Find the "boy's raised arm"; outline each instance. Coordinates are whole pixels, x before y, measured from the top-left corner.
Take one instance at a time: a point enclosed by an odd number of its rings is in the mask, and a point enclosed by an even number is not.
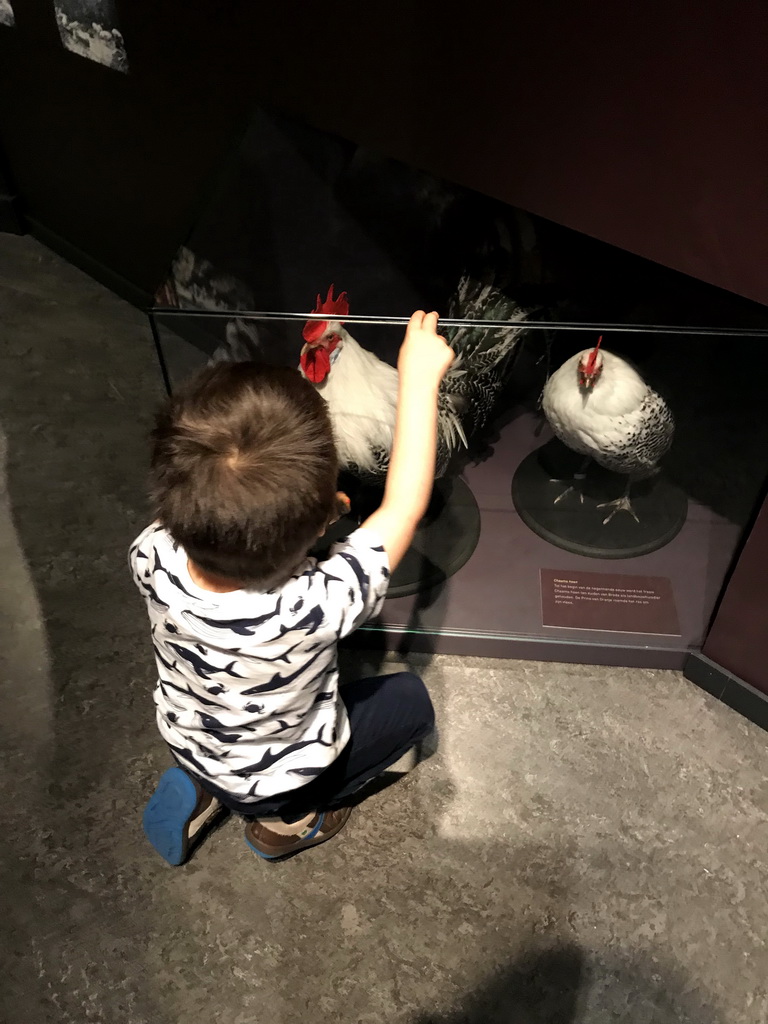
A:
[[[398,359],[399,389],[395,435],[382,505],[362,525],[376,531],[383,541],[391,571],[398,565],[411,543],[417,526],[425,513],[434,483],[437,431],[437,396],[440,383],[455,356],[445,339],[437,333],[438,314],[417,311],[410,320]]]

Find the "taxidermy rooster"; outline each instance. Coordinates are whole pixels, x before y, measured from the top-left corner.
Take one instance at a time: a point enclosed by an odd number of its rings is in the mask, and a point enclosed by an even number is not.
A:
[[[590,460],[611,471],[627,476],[626,489],[620,498],[597,506],[612,509],[603,521],[604,526],[621,510],[628,512],[639,522],[631,504],[629,494],[633,482],[657,474],[659,461],[670,448],[674,433],[674,419],[666,403],[623,358],[601,349],[602,335],[595,348],[578,353],[567,360],[548,380],[543,391],[542,402],[544,413],[558,439],[574,451],[586,457],[580,473],[573,480],[580,481]],[[558,502],[575,488],[571,486],[554,500]]]
[[[350,312],[346,292],[334,298],[332,285],[324,301],[318,294],[315,313],[327,314],[328,319],[308,321],[303,330],[304,345],[300,357],[300,371],[314,384],[329,406],[341,466],[364,479],[380,480],[386,473],[393,444],[398,390],[398,371],[361,346],[343,326],[343,317]],[[443,331],[456,356],[442,383],[438,399],[438,446],[435,476],[442,477],[454,452],[468,445],[468,438],[486,424],[505,379],[510,357],[522,332],[521,328],[474,328],[467,326]],[[461,279],[449,316],[458,317],[524,321],[527,314],[499,290],[466,276]]]

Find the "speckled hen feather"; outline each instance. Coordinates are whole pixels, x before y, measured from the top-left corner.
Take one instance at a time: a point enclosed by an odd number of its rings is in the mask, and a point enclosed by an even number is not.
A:
[[[437,475],[441,476],[452,453],[462,445],[466,446],[468,437],[482,430],[487,424],[507,375],[511,356],[520,338],[527,313],[512,299],[495,286],[464,275],[449,306],[448,316],[453,318],[520,321],[521,328],[489,328],[465,326],[447,329],[443,333],[457,356],[441,384],[438,407],[438,448]]]
[[[548,380],[543,393],[543,410],[556,436],[573,451],[589,457],[608,470],[638,478],[652,475],[657,469],[658,463],[670,448],[674,433],[674,418],[664,399],[650,387],[626,361],[602,349],[603,366],[599,377],[591,391],[579,386],[578,366],[585,352],[578,353],[566,361]]]

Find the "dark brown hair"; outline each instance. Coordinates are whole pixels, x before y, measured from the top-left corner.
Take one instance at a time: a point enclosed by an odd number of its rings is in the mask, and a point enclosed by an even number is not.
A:
[[[289,575],[327,524],[335,509],[337,459],[327,405],[314,388],[294,369],[243,362],[210,365],[177,391],[159,414],[154,432],[150,491],[156,517],[201,569],[252,586],[270,586]]]

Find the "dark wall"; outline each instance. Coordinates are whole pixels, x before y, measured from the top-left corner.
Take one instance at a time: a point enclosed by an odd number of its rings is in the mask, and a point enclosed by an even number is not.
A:
[[[197,204],[257,99],[332,131],[561,223],[758,301],[768,302],[768,192],[765,181],[768,164],[768,8],[764,5],[649,0],[633,5],[608,2],[475,3],[460,18],[449,5],[410,0],[305,5],[126,0],[118,6],[131,69],[127,77],[92,63],[61,48],[50,0],[17,1],[17,28],[0,30],[0,132],[15,180],[32,218],[147,292],[154,288],[194,218]]]
[[[214,173],[250,102],[240,88],[227,103],[217,90],[205,87],[218,65],[226,68],[225,55],[207,47],[205,25],[193,16],[185,16],[183,4],[121,4],[120,23],[130,54],[130,73],[126,76],[69,52],[60,45],[52,2],[32,0],[16,4],[17,28],[0,30],[0,134],[15,179],[30,217],[150,295],[163,276],[179,242],[190,225],[201,191]]]
[[[702,652],[706,657],[762,692],[768,695],[768,591],[766,587],[766,567],[768,563],[768,501],[763,504],[730,578]]]
[[[2,150],[0,150],[0,232],[18,234],[23,234],[25,230],[20,211],[20,207],[15,187],[12,182]]]

